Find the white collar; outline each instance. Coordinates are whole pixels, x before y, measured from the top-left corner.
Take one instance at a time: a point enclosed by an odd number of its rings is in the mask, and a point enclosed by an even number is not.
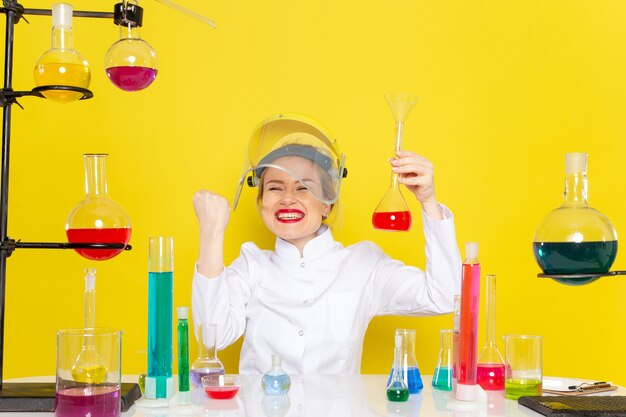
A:
[[[317,258],[333,248],[336,243],[328,226],[323,223],[316,232],[316,236],[304,245],[302,258]],[[300,253],[298,248],[294,245],[278,237],[277,236],[275,246],[275,252],[278,256],[286,258],[300,258]]]

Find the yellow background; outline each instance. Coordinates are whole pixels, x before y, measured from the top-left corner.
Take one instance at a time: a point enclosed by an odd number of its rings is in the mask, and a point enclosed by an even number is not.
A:
[[[105,262],[92,263],[70,251],[18,250],[8,260],[4,361],[4,378],[55,373],[55,330],[83,325],[83,268],[97,267],[97,324],[123,328],[123,372],[138,373],[145,369],[147,329],[147,238],[154,235],[172,235],[176,243],[174,306],[190,304],[191,279],[197,251],[197,227],[191,200],[196,189],[211,189],[232,199],[249,132],[266,116],[282,112],[303,113],[322,121],[335,135],[347,157],[349,175],[342,188],[344,219],[334,236],[346,245],[366,239],[375,241],[392,256],[423,268],[425,259],[418,203],[409,198],[415,221],[409,234],[375,232],[369,224],[372,212],[389,184],[389,167],[386,161],[393,147],[394,122],[382,95],[387,91],[410,90],[422,97],[405,124],[405,148],[427,156],[436,166],[437,197],[454,211],[459,245],[478,240],[483,272],[498,274],[498,335],[521,333],[544,335],[544,374],[626,382],[624,358],[626,310],[626,278],[605,278],[585,287],[569,287],[538,278],[531,245],[535,229],[547,212],[561,204],[566,151],[589,152],[589,203],[610,217],[619,233],[626,233],[625,159],[626,145],[626,3],[619,1],[433,1],[393,0],[384,2],[330,1],[226,1],[182,0],[178,2],[218,21],[216,31],[150,0],[143,0],[144,24],[141,34],[159,52],[159,74],[153,86],[141,92],[127,93],[116,89],[104,76],[103,55],[119,34],[110,19],[74,19],[75,46],[91,64],[94,99],[63,105],[28,97],[19,100],[26,110],[13,106],[9,218],[9,237],[26,241],[63,241],[66,215],[83,197],[83,152],[109,152],[109,195],[124,206],[133,220],[132,251]],[[388,373],[392,358],[393,331],[397,326],[417,329],[416,355],[423,374],[433,373],[439,346],[439,329],[452,327],[452,316],[426,318],[376,318],[370,325],[365,342],[362,372]],[[33,87],[32,68],[39,55],[50,46],[50,17],[30,16],[16,26],[14,89],[27,90]],[[246,190],[241,207],[231,217],[225,249],[226,263],[237,257],[241,243],[252,239],[269,248],[274,242],[257,216],[252,190]],[[75,0],[75,10],[110,11],[114,2],[99,0]],[[236,372],[240,343],[218,354],[229,372]],[[621,249],[613,269],[626,269],[626,256]],[[33,0],[23,6],[49,8],[52,3]],[[197,349],[191,340],[192,361]]]

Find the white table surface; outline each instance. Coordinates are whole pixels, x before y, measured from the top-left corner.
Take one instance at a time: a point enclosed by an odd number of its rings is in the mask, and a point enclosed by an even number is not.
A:
[[[242,375],[241,380],[241,388],[236,397],[230,400],[219,400],[209,399],[201,389],[193,389],[191,395],[194,406],[190,409],[149,408],[136,405],[122,415],[122,417],[170,417],[187,416],[210,417],[348,417],[437,417],[441,416],[460,417],[504,416],[508,417],[533,416],[541,415],[511,400],[505,399],[502,391],[487,391],[487,404],[474,410],[452,410],[450,401],[455,400],[450,392],[433,390],[431,386],[431,376],[423,375],[424,388],[421,393],[411,395],[408,401],[399,403],[391,402],[386,399],[386,389],[387,375],[351,375],[347,376],[319,375],[291,376],[292,386],[287,396],[265,396],[261,387],[261,375]],[[544,377],[544,388],[564,386],[593,381],[561,378]],[[54,413],[2,413],[1,417],[50,417]],[[618,390],[594,395],[626,395],[626,389],[619,386]],[[20,378],[11,382],[42,381],[42,378]],[[136,376],[126,376],[122,379],[126,382],[136,382]]]

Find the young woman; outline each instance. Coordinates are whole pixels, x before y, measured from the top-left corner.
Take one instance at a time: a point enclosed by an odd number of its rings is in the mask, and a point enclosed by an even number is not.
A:
[[[265,225],[276,237],[275,250],[262,250],[250,241],[242,245],[240,256],[224,268],[223,242],[230,211],[229,203],[222,196],[203,190],[196,193],[193,200],[200,231],[200,250],[192,285],[192,310],[195,324],[209,322],[218,323],[218,349],[223,349],[244,334],[239,373],[265,373],[270,367],[273,352],[282,355],[284,371],[294,374],[359,374],[363,341],[369,321],[379,315],[423,316],[450,313],[453,309],[453,295],[460,293],[461,258],[457,247],[452,213],[435,199],[432,163],[422,157],[407,151],[400,152],[390,162],[400,181],[413,193],[422,206],[427,259],[425,271],[391,258],[372,242],[365,241],[346,247],[335,241],[326,222],[337,202],[341,181],[346,173],[343,156],[327,131],[310,119],[296,115],[279,115],[261,124],[251,139],[250,168],[239,182],[258,187],[258,205]]]

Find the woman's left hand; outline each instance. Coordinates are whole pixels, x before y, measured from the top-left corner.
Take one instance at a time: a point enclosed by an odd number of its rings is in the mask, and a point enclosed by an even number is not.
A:
[[[434,168],[432,163],[424,157],[408,151],[398,151],[395,158],[391,158],[392,171],[398,174],[398,179],[399,183],[404,184],[415,196],[429,216],[437,218],[441,217],[435,195],[434,178]]]

